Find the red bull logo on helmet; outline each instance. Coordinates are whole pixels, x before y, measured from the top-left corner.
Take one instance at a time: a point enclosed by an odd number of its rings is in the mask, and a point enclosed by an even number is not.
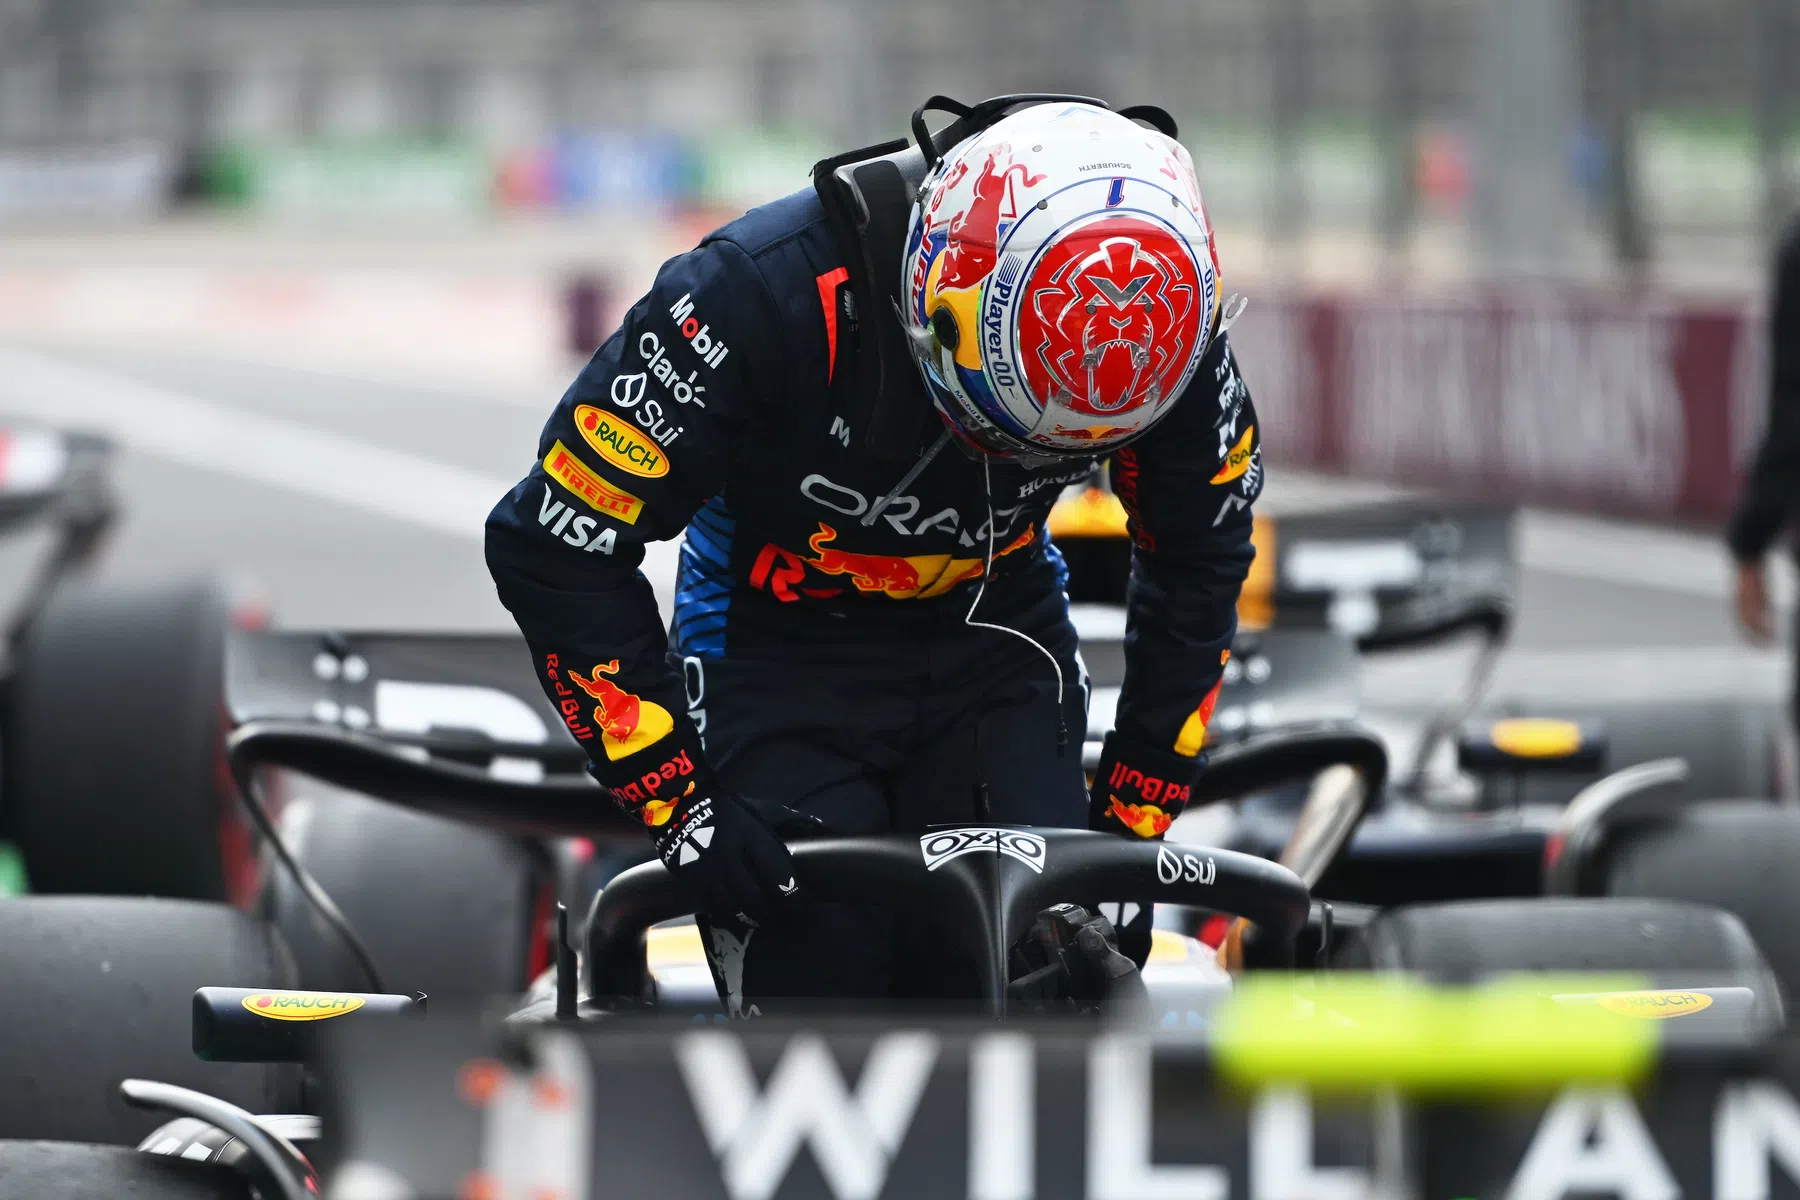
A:
[[[1016,192],[1043,182],[1045,175],[1031,172],[1026,165],[1012,161],[1011,146],[999,145],[988,154],[980,176],[976,179],[969,207],[951,218],[936,290],[964,289],[976,286],[994,270],[1002,223],[1016,218],[1020,209]],[[953,169],[959,176],[967,171],[967,160],[962,160]],[[946,192],[957,180],[946,180]]]

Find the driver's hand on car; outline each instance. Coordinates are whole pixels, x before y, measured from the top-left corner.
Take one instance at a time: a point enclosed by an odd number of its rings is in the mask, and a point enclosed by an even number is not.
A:
[[[1090,784],[1089,829],[1148,839],[1161,839],[1189,802],[1192,786],[1205,760],[1131,743],[1114,731],[1107,735],[1100,760]]]
[[[1089,828],[1130,838],[1160,840],[1191,798],[1192,785],[1204,764],[1204,758],[1184,756],[1131,743],[1114,732],[1108,734],[1090,788]],[[1146,963],[1152,945],[1153,907],[1146,904],[1116,929],[1118,949],[1141,968]]]
[[[666,821],[650,828],[656,850],[663,864],[688,887],[703,914],[733,918],[753,925],[760,924],[799,901],[799,888],[791,855],[781,837],[741,798],[715,785],[704,790],[693,784],[674,803]]]
[[[1766,643],[1774,639],[1774,630],[1771,618],[1766,569],[1763,560],[1758,558],[1737,563],[1735,595],[1737,617],[1741,627],[1750,640],[1757,643]]]

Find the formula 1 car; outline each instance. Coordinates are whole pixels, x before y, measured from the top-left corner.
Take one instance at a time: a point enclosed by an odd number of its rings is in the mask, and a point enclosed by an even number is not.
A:
[[[385,990],[301,991],[274,927],[228,907],[167,901],[26,899],[0,910],[0,953],[41,963],[43,973],[0,983],[19,1027],[0,1046],[0,1071],[24,1085],[1,1095],[0,1196],[313,1197],[644,1194],[750,1194],[730,1168],[703,1183],[688,1177],[711,1162],[634,1154],[598,1119],[601,1092],[666,1121],[699,1104],[700,1143],[725,1156],[736,1117],[706,1105],[739,1103],[737,1034],[704,1034],[691,1017],[723,1012],[695,995],[690,927],[666,925],[688,908],[675,880],[654,862],[625,870],[596,895],[577,948],[563,926],[542,996],[513,997],[500,1025],[439,1018],[422,996]],[[968,967],[970,1023],[915,1011],[852,1027],[869,1057],[853,1103],[911,1112],[878,1099],[898,1045],[881,1040],[896,1028],[949,1047],[1010,1021],[1014,1062],[1027,1041],[1061,1039],[1041,1068],[1060,1080],[1057,1053],[1092,1064],[1128,1030],[1220,1037],[1246,1018],[1232,1003],[1236,984],[1300,963],[1465,973],[1569,967],[1654,972],[1645,982],[1546,983],[1512,999],[1562,1064],[1539,1085],[1621,1065],[1593,1052],[1645,1013],[1681,1018],[1677,1043],[1753,1053],[1784,1026],[1780,987],[1745,927],[1728,913],[1696,903],[1609,899],[1497,902],[1398,909],[1340,944],[1303,878],[1326,870],[1355,822],[1365,788],[1315,792],[1285,865],[1232,851],[1143,842],[1084,831],[971,826],[900,835],[795,842],[796,869],[811,894],[932,914],[949,950]],[[403,737],[269,715],[233,733],[232,766],[246,782],[256,764],[278,764],[413,808],[542,837],[599,829],[593,785],[563,765],[561,745],[478,738],[440,725]],[[1323,730],[1250,739],[1220,751],[1198,801],[1341,769],[1378,786],[1382,751],[1366,733]],[[1235,972],[1185,938],[1164,933],[1141,974],[1114,949],[1105,903],[1214,907],[1254,923]],[[60,968],[102,958],[146,1000],[126,1036],[110,1036],[92,985],[71,990]],[[1263,1030],[1264,1049],[1293,1068],[1283,1037],[1313,1040],[1376,1015],[1314,993],[1296,997],[1327,1012],[1324,1024]],[[800,1038],[845,1034],[843,1017],[819,1027],[774,1023],[746,1035],[783,1060]],[[787,1094],[784,1071],[803,1072],[813,1103],[850,1103],[843,1080],[794,1064],[768,1077],[771,1096]],[[1151,1156],[1147,1148],[1108,1164],[1095,1194],[1119,1194]],[[1086,1081],[1092,1096],[1136,1094],[1148,1128],[1149,1091],[1105,1072]],[[803,1174],[787,1195],[874,1195],[867,1187],[807,1184]],[[398,648],[360,639],[347,648],[391,669]],[[642,1074],[661,1062],[675,1063],[684,1091]],[[324,1092],[308,1092],[295,1060],[319,1064]],[[541,763],[539,778],[492,768],[503,759]],[[82,1008],[96,1031],[86,1042],[57,1035],[79,1022]],[[1194,1119],[1175,1127],[1173,1145],[1215,1126]],[[1588,1014],[1562,1035],[1550,1007]],[[756,1194],[772,1195],[790,1163],[780,1155],[779,1170]],[[439,935],[466,946],[469,931],[452,925]],[[341,921],[328,900],[315,900],[331,925]],[[888,1156],[902,1144],[876,1129]],[[606,1068],[582,1066],[592,1046]]]
[[[517,1026],[562,1028],[631,1020],[642,1014],[724,1015],[692,925],[673,924],[684,904],[658,863],[626,868],[594,896],[582,931],[549,936],[555,897],[579,898],[581,864],[642,843],[642,833],[601,801],[515,638],[231,631],[224,661],[230,772],[242,794],[258,795],[260,771],[278,767],[370,799],[353,806],[288,806],[267,844],[279,860],[257,912],[171,900],[29,896],[0,905],[0,961],[34,963],[34,971],[0,974],[0,1010],[14,1015],[0,1057],[0,1139],[0,1197],[7,1177],[82,1183],[90,1194],[195,1195],[297,1195],[307,1184],[288,1149],[310,1123],[256,1123],[249,1114],[321,1112],[290,1057],[310,1052],[311,1031],[417,1013],[420,996],[501,999]],[[1311,684],[1271,700],[1290,672],[1250,665],[1290,635],[1355,659],[1341,634],[1274,630],[1247,634],[1219,708],[1243,710],[1246,726],[1218,745],[1195,798],[1196,815],[1275,796],[1300,779],[1291,831],[1270,857],[1187,840],[1153,844],[1082,832],[969,826],[917,835],[797,843],[793,848],[815,894],[907,901],[907,912],[934,914],[947,950],[967,967],[969,1005],[991,1017],[1129,1011],[1156,1028],[1207,1031],[1235,981],[1298,964],[1477,976],[1502,970],[1650,970],[1660,985],[1561,993],[1563,1000],[1683,1013],[1687,1024],[1763,1033],[1782,1024],[1782,986],[1795,980],[1776,923],[1739,920],[1706,893],[1725,873],[1701,866],[1728,858],[1791,918],[1800,901],[1768,876],[1800,847],[1800,818],[1776,805],[1680,805],[1658,791],[1674,768],[1652,764],[1590,784],[1563,813],[1553,896],[1363,910],[1313,899],[1344,861],[1372,800],[1391,795],[1381,739],[1332,716],[1343,672],[1320,655]],[[1236,920],[1219,955],[1180,929],[1161,929],[1141,974],[1109,944],[1107,913],[1147,904]],[[356,1096],[337,1090],[339,1130],[367,1132],[380,1110],[359,1071]],[[341,1195],[436,1195],[435,1183],[359,1191],[338,1178]],[[492,1099],[508,1077],[478,1065],[465,1086]],[[1307,722],[1275,719],[1312,703]],[[190,1038],[215,1060],[193,1059]]]
[[[1406,498],[1256,518],[1258,555],[1239,605],[1241,634],[1208,735],[1214,747],[1269,729],[1302,727],[1321,720],[1356,720],[1379,734],[1396,767],[1339,864],[1318,884],[1321,897],[1377,905],[1464,898],[1534,895],[1542,891],[1559,824],[1575,795],[1612,772],[1673,757],[1685,766],[1656,785],[1673,798],[1783,798],[1791,792],[1790,752],[1779,707],[1761,700],[1621,695],[1603,679],[1559,678],[1554,705],[1491,693],[1489,685],[1506,649],[1519,576],[1512,509]],[[1096,758],[1122,679],[1123,596],[1130,554],[1122,506],[1098,480],[1063,497],[1050,520],[1051,531],[1070,566],[1073,609],[1095,685],[1087,749]],[[1303,790],[1253,796],[1232,810],[1193,811],[1170,835],[1272,856],[1291,835]],[[1411,657],[1433,681],[1452,677],[1455,667],[1410,653],[1473,641],[1465,678],[1445,695],[1400,696],[1366,692],[1362,679],[1378,667]]]
[[[0,897],[30,889],[45,893],[146,893],[204,899],[247,898],[257,864],[243,816],[223,768],[222,684],[224,635],[228,623],[257,624],[263,614],[251,595],[209,581],[130,587],[98,585],[85,578],[118,514],[110,444],[98,437],[39,429],[0,429],[0,534],[6,535],[0,644]]]

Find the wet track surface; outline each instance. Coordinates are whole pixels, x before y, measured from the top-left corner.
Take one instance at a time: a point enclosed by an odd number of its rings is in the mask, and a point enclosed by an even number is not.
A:
[[[164,578],[208,570],[244,572],[262,584],[285,626],[508,629],[481,560],[480,519],[487,506],[530,465],[538,428],[561,384],[452,387],[353,377],[171,350],[0,346],[0,418],[99,428],[123,444],[117,476],[125,513],[102,570],[119,580]],[[1712,539],[1530,512],[1521,523],[1522,586],[1517,628],[1500,683],[1545,684],[1573,675],[1637,693],[1780,695],[1787,672],[1783,654],[1745,647],[1730,621],[1726,556]],[[1444,686],[1433,656],[1407,655],[1373,664],[1369,688],[1392,702]],[[1333,496],[1368,492],[1286,475],[1272,468],[1266,504],[1273,511],[1331,503]],[[646,565],[667,607],[673,546]]]

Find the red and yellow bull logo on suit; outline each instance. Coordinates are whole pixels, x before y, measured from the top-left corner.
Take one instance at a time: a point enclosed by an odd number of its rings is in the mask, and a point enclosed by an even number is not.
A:
[[[835,546],[839,531],[823,521],[808,542],[809,555],[770,544],[763,549],[751,573],[751,585],[770,592],[784,602],[797,601],[802,595],[821,599],[837,594],[843,589],[794,586],[802,583],[808,570],[847,579],[858,594],[882,594],[893,599],[930,599],[942,596],[960,584],[981,578],[983,558],[958,558],[948,554],[901,556],[854,552]],[[1035,523],[994,553],[995,561],[1032,545],[1038,539]]]
[[[1104,783],[1111,791],[1108,813],[1141,837],[1149,838],[1161,836],[1168,830],[1174,817],[1187,803],[1191,796],[1191,786],[1149,775],[1118,761]],[[1127,793],[1127,799],[1121,799],[1119,792]]]
[[[609,760],[622,759],[661,739],[673,729],[673,720],[668,711],[660,706],[623,690],[604,676],[618,673],[619,665],[617,659],[595,666],[590,677],[584,678],[579,671],[570,668],[567,673],[569,680],[599,703],[593,710],[593,721],[602,734],[602,744]]]
[[[1223,682],[1223,675],[1206,694],[1197,708],[1187,718],[1179,731],[1173,748],[1176,753],[1191,757],[1196,756],[1204,746],[1207,731]],[[1230,650],[1221,651],[1220,664],[1222,668],[1229,661]]]
[[[1139,837],[1152,838],[1164,835],[1172,824],[1173,816],[1158,806],[1143,804],[1126,804],[1114,796],[1108,812]]]

